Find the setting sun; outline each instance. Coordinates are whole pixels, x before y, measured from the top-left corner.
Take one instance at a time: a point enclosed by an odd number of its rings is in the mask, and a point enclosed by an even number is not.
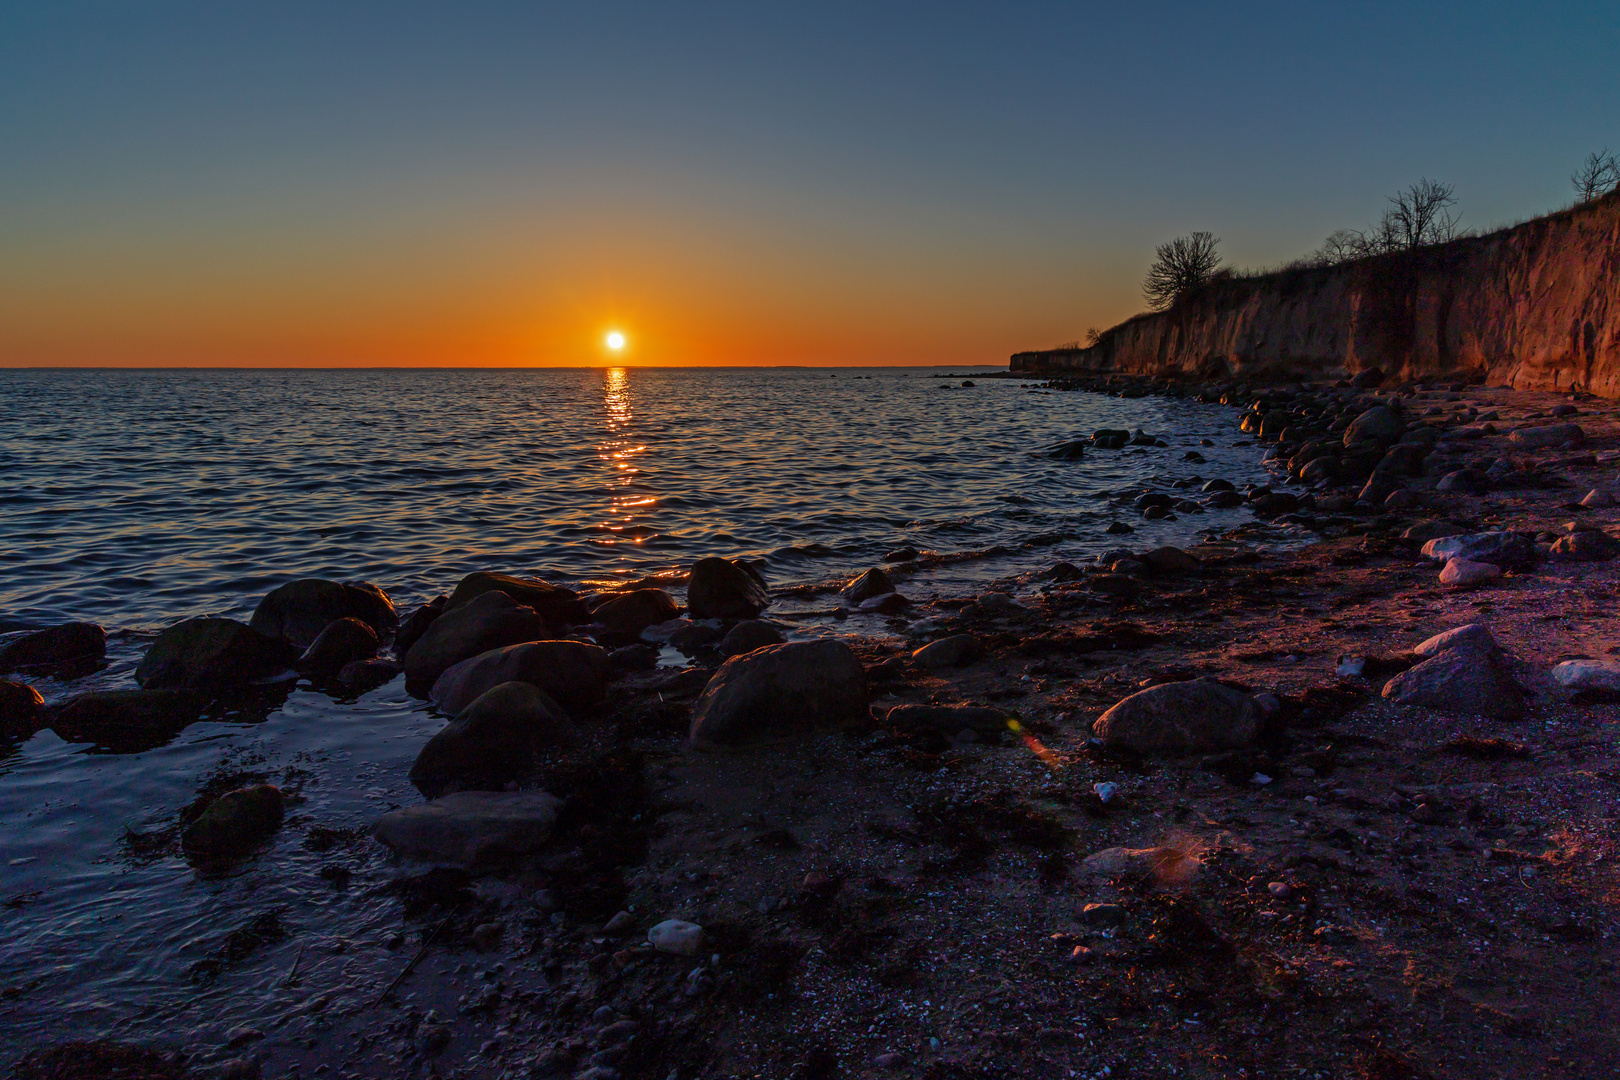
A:
[[[605,342],[608,348],[616,351],[622,349],[626,342],[625,336],[621,332],[613,331],[606,335]]]

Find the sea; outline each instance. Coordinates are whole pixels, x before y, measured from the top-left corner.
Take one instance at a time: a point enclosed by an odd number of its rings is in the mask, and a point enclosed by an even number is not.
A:
[[[1266,482],[1260,451],[1237,432],[1235,408],[1187,401],[1054,392],[1038,382],[952,368],[611,368],[492,370],[0,370],[0,637],[71,620],[96,621],[109,632],[107,665],[87,676],[35,683],[51,704],[85,691],[133,687],[132,670],[157,631],[194,615],[247,618],[269,589],[304,576],[375,582],[407,613],[477,569],[534,575],[588,592],[651,579],[681,596],[680,576],[695,559],[714,555],[753,560],[780,597],[770,610],[790,636],[903,635],[905,620],[843,612],[835,589],[897,549],[912,547],[927,557],[896,574],[899,590],[917,602],[999,589],[1029,596],[1054,562],[1090,560],[1109,548],[1191,544],[1253,521],[1241,508],[1146,521],[1129,504],[1146,490],[1188,494],[1189,481]],[[0,1072],[32,1045],[99,1037],[196,1051],[309,1014],[308,985],[343,987],[321,1009],[361,1008],[403,963],[389,945],[402,920],[386,852],[369,840],[345,841],[344,874],[333,874],[330,837],[355,837],[387,809],[421,800],[405,777],[418,749],[446,720],[395,681],[357,696],[335,696],[302,682],[273,707],[208,719],[138,754],[64,741],[50,731],[0,741]],[[181,812],[212,779],[264,777],[290,793],[290,818],[265,850],[223,875],[198,872],[167,844]],[[1079,460],[1052,460],[1048,449],[1103,428],[1146,431],[1167,445],[1092,452]],[[232,934],[269,912],[286,936],[262,935],[250,955],[230,964]],[[1104,531],[1117,520],[1133,526],[1127,537]]]

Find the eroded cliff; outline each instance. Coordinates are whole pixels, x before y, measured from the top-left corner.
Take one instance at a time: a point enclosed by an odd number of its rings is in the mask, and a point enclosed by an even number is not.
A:
[[[1620,196],[1619,192],[1588,204],[1503,230],[1413,252],[1373,257],[1329,267],[1287,270],[1252,278],[1224,279],[1166,312],[1139,315],[1109,330],[1090,348],[1018,353],[1012,357],[1012,370],[1038,372],[1084,371],[1196,376],[1233,374],[1264,381],[1322,377],[1377,367],[1408,378],[1477,377],[1523,389],[1583,390],[1607,397],[1620,397]]]

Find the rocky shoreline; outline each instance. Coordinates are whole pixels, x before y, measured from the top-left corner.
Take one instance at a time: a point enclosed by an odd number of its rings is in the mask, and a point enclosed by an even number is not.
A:
[[[1320,538],[1297,551],[1272,551],[1251,525],[1188,550],[1119,548],[1088,564],[1060,563],[980,596],[927,602],[902,595],[909,551],[849,582],[841,603],[889,617],[884,636],[798,640],[770,619],[771,590],[748,564],[708,558],[691,567],[684,608],[658,582],[590,596],[531,578],[483,572],[404,618],[374,585],[305,580],[271,592],[248,623],[192,619],[160,634],[136,671],[137,689],[84,695],[47,710],[26,677],[93,669],[106,641],[82,623],[12,639],[0,651],[4,723],[14,738],[38,728],[131,751],[159,743],[224,700],[275,696],[290,672],[355,693],[400,676],[447,717],[410,772],[425,800],[384,814],[369,836],[334,840],[334,867],[381,842],[397,855],[398,933],[353,946],[397,955],[395,985],[307,986],[319,1008],[185,1048],[72,1043],[32,1050],[19,1076],[914,1077],[1588,1077],[1620,1067],[1616,929],[1620,702],[1615,565],[1620,411],[1600,399],[1463,386],[1382,386],[1372,373],[1348,384],[1262,388],[1103,376],[1050,382],[1046,389],[1189,397],[1244,406],[1241,432],[1277,464],[1277,483],[1245,490],[1202,475],[1193,449],[1169,489],[1118,500],[1118,525],[1232,505]],[[285,823],[276,787],[257,784],[200,798],[173,841],[200,870],[246,859]],[[1106,430],[1045,451],[1076,466],[1151,436]],[[243,922],[237,966],[281,928]],[[665,644],[690,658],[683,669],[656,666]]]

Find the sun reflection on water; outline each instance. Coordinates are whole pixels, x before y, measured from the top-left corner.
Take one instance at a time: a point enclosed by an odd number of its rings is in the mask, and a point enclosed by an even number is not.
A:
[[[630,378],[626,367],[607,368],[603,374],[603,405],[606,436],[597,447],[597,457],[612,470],[606,481],[610,489],[608,504],[608,519],[599,523],[600,534],[593,542],[607,546],[625,543],[639,544],[657,534],[653,528],[638,522],[638,516],[657,503],[657,497],[646,493],[636,482],[640,471],[636,464],[636,458],[647,450],[647,445],[635,439],[632,425],[634,417]]]

